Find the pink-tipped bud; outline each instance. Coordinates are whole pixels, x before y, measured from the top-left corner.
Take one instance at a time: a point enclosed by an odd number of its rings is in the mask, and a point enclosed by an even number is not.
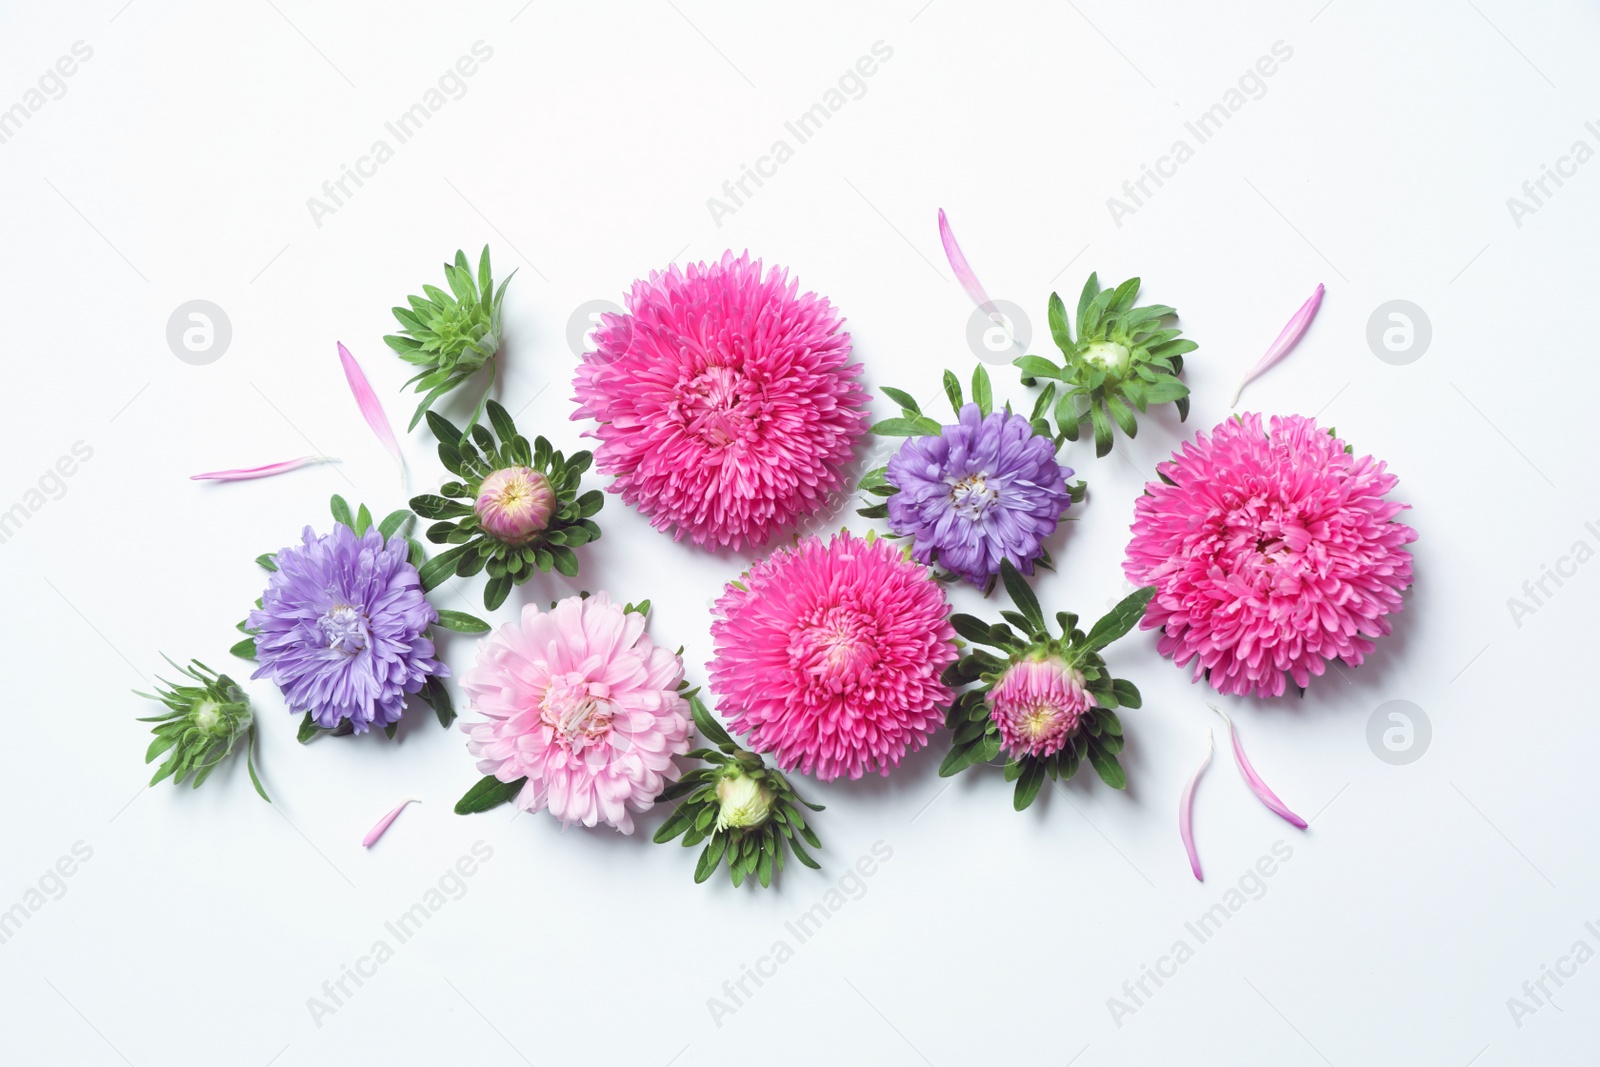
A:
[[[992,720],[998,725],[1005,744],[1015,758],[1028,755],[1043,759],[1060,750],[1079,728],[1082,717],[1096,703],[1086,689],[1084,675],[1056,656],[1037,659],[1024,659],[1010,666],[990,691],[988,698]]]
[[[547,527],[554,509],[555,495],[547,477],[537,470],[525,466],[495,470],[483,480],[475,505],[475,512],[480,524],[489,535],[505,543],[516,545],[527,543]]]

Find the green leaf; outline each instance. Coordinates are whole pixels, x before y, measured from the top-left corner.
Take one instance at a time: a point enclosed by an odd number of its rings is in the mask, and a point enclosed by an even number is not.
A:
[[[1125,789],[1127,785],[1126,775],[1116,756],[1106,752],[1096,745],[1090,744],[1088,752],[1088,758],[1102,780],[1114,789]]]
[[[984,366],[980,363],[974,370],[972,380],[972,389],[973,399],[985,417],[992,413],[992,391],[990,379]]]
[[[1053,415],[1058,428],[1067,440],[1076,441],[1078,437],[1078,430],[1081,417],[1076,405],[1078,393],[1069,390],[1063,393],[1056,403]]]
[[[422,494],[412,498],[409,502],[411,510],[424,519],[436,520],[463,517],[472,513],[472,508],[463,503],[433,494]]]
[[[249,729],[246,750],[246,756],[247,768],[251,782],[258,793],[266,802],[271,803],[270,798],[262,785],[254,766],[254,750],[256,746],[256,727],[253,722]]]
[[[1057,293],[1052,292],[1048,304],[1047,318],[1052,337],[1056,345],[1064,354],[1072,355],[1077,348],[1073,342],[1064,304]]]
[[[1014,795],[1014,810],[1021,811],[1025,809],[1034,801],[1045,778],[1045,763],[1037,759],[1028,759],[1020,776],[1017,780]]]
[[[1100,291],[1097,274],[1092,272],[1088,278],[1080,295],[1076,313],[1079,337],[1083,339],[1086,333],[1085,328],[1086,317],[1091,304],[1098,295]]]
[[[1155,586],[1147,586],[1136,591],[1122,600],[1106,615],[1096,622],[1079,648],[1088,651],[1095,651],[1105,647],[1128,633],[1143,616],[1146,608],[1156,591]]]
[[[950,371],[946,369],[943,373],[943,388],[954,412],[958,413],[964,404],[962,391],[958,378]]]
[[[1025,379],[1035,379],[1042,378],[1060,380],[1063,373],[1062,368],[1048,359],[1033,355],[1025,355],[1014,360],[1014,365],[1018,367]],[[1029,380],[1023,384],[1032,384]]]
[[[492,775],[487,775],[477,783],[456,803],[454,810],[457,815],[465,815],[483,812],[513,800],[526,782],[525,777],[512,782],[502,782]]]
[[[1134,415],[1124,403],[1115,396],[1107,394],[1106,399],[1106,406],[1115,422],[1129,438],[1135,438],[1137,431],[1137,424]]]
[[[1089,410],[1093,429],[1097,457],[1103,457],[1109,454],[1112,448],[1112,432],[1110,423],[1102,406],[1091,402]]]
[[[577,556],[571,549],[564,546],[552,544],[549,549],[554,561],[554,567],[561,574],[568,577],[576,577],[579,572],[579,562]]]
[[[1040,631],[1045,629],[1044,616],[1037,598],[1021,574],[1009,560],[1003,558],[1001,564],[1001,576],[1008,594],[1013,602],[1029,622],[1033,630]]]
[[[257,654],[255,639],[251,637],[236,643],[229,650],[232,655],[249,660],[256,660]]]
[[[469,551],[475,551],[475,547],[469,543],[452,547],[429,560],[418,569],[423,591],[430,591],[437,587],[454,574],[457,561]]]
[[[1029,418],[1030,423],[1042,422],[1045,415],[1049,411],[1057,391],[1057,385],[1052,381],[1046,385],[1037,398]],[[1049,436],[1047,429],[1041,436]]]
[[[1143,391],[1146,402],[1150,404],[1177,401],[1188,396],[1190,391],[1177,377],[1158,376],[1156,381],[1145,386]]]
[[[485,587],[484,596],[485,607],[492,611],[496,609],[505,601],[514,583],[510,575],[504,573],[491,578]]]
[[[665,844],[686,831],[693,825],[697,812],[695,806],[686,803],[679,806],[658,829],[653,838],[655,843]]]
[[[694,879],[697,885],[709,879],[720,864],[729,840],[729,835],[725,832],[720,832],[713,835],[703,851],[697,864]]]
[[[691,711],[695,724],[702,736],[712,743],[731,752],[736,746],[726,731],[711,714],[702,701],[697,696],[690,698]]]
[[[456,632],[473,634],[488,632],[491,627],[487,622],[465,612],[443,609],[438,609],[438,626]]]
[[[335,520],[353,528],[353,519],[347,502],[339,494],[334,494],[330,501],[330,509]]]
[[[397,533],[412,516],[411,510],[401,509],[392,512],[381,521],[378,526],[380,534],[386,541]]]
[[[370,512],[365,504],[361,504],[358,509],[356,518],[356,522],[353,528],[355,533],[358,537],[362,536],[372,525],[373,520]]]
[[[307,712],[298,729],[297,740],[303,744],[308,742],[322,730],[314,720],[310,712]]]
[[[275,562],[274,554],[270,553],[265,553],[256,558],[257,564],[270,571],[275,571],[278,569]]]
[[[913,418],[894,418],[883,420],[871,426],[869,432],[879,436],[938,436],[942,431],[941,425],[924,416]]]
[[[502,444],[511,442],[518,436],[514,421],[504,407],[497,401],[489,400],[485,406],[487,415],[491,426]]]
[[[879,390],[885,395],[913,415],[920,414],[920,408],[917,402],[911,395],[900,389],[884,386]]]
[[[958,634],[967,640],[995,647],[1005,647],[1002,643],[992,638],[990,625],[975,616],[963,613],[955,613],[950,616],[951,624]]]
[[[1139,709],[1142,705],[1142,698],[1137,688],[1132,682],[1122,679],[1114,679],[1112,683],[1112,689],[1120,705],[1130,709]],[[1121,733],[1119,728],[1116,732]]]

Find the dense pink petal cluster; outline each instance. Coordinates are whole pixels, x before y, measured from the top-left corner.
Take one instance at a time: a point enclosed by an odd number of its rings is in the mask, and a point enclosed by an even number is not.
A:
[[[830,780],[844,773],[854,779],[873,769],[886,775],[906,752],[920,748],[941,724],[952,694],[939,675],[958,656],[944,592],[925,567],[906,558],[902,550],[886,540],[864,541],[845,532],[825,543],[814,536],[755,565],[741,584],[730,583],[716,605],[711,686],[734,731],[746,733],[752,750],[775,753],[779,765]]]
[[[1226,694],[1283,695],[1288,677],[1303,689],[1335,657],[1354,667],[1374,648],[1372,639],[1390,633],[1389,614],[1402,608],[1401,592],[1411,584],[1412,558],[1404,546],[1416,539],[1416,531],[1394,519],[1409,506],[1383,499],[1398,480],[1371,456],[1352,457],[1344,443],[1303,416],[1273,417],[1267,432],[1258,414],[1227,419],[1208,435],[1202,432],[1158,469],[1165,481],[1149,483],[1138,502],[1124,569],[1131,582],[1158,588],[1143,618],[1142,628],[1163,630],[1158,648]]]
[[[1061,750],[1076,732],[1086,711],[1096,705],[1093,696],[1086,691],[1084,674],[1054,656],[1035,659],[1023,659],[1009,667],[987,694],[991,718],[999,728],[1003,742],[1014,758],[1028,757],[1046,758]]]
[[[849,363],[851,341],[827,299],[804,293],[776,266],[762,277],[762,262],[727,252],[719,262],[671,268],[634,283],[625,315],[605,314],[594,334],[596,350],[586,353],[575,375],[576,419],[595,419],[597,470],[615,477],[610,489],[678,540],[687,533],[696,544],[738,547],[765,544],[774,533],[817,511],[842,482],[842,470],[867,425],[867,395],[856,380],[862,367]]]
[[[684,671],[680,657],[655,645],[644,632],[646,617],[615,604],[602,592],[588,598],[568,597],[546,613],[531,605],[524,606],[520,625],[507,624],[480,643],[476,665],[462,680],[473,706],[486,720],[462,724],[480,771],[507,782],[528,778],[515,803],[531,813],[547,808],[564,823],[607,824],[629,834],[633,828],[631,812],[647,811],[668,781],[679,775],[672,758],[689,751],[688,703],[677,692]]]

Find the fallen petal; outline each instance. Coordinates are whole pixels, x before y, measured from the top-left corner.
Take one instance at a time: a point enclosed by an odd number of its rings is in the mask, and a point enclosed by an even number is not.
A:
[[[1301,829],[1307,828],[1307,823],[1287,807],[1266,784],[1254,769],[1244,751],[1237,730],[1229,716],[1219,707],[1214,704],[1207,704],[1223,718],[1229,729],[1234,753],[1242,775],[1258,798],[1271,810],[1290,823]]]
[[[343,343],[336,342],[341,363],[349,386],[363,417],[380,441],[396,459],[401,469],[402,484],[404,480],[404,461],[402,453],[381,404],[359,364]]]
[[[1203,761],[1195,771],[1185,788],[1180,799],[1179,820],[1180,835],[1186,850],[1193,873],[1197,880],[1203,882],[1203,875],[1193,835],[1192,824],[1192,808],[1194,792],[1198,783],[1212,760],[1214,749],[1214,733],[1208,729],[1208,747]]]
[[[1246,385],[1279,361],[1291,351],[1304,334],[1317,313],[1325,291],[1325,286],[1319,283],[1315,291],[1288,322],[1258,363],[1243,377],[1229,406],[1236,406]]]
[[[408,798],[382,818],[367,834],[362,841],[362,846],[370,848],[385,832],[388,828],[408,805],[419,801],[414,798]]]
[[[304,456],[298,458],[251,468],[222,470],[202,473],[190,476],[190,480],[205,480],[228,481],[247,480],[268,477],[317,463],[334,462],[330,457],[320,456]]]
[[[938,212],[938,225],[944,250],[958,281],[969,296],[980,309],[993,315],[995,307],[983,287],[974,274],[956,240],[942,207]]]

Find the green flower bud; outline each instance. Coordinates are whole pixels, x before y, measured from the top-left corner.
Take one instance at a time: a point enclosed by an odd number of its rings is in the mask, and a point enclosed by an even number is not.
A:
[[[720,805],[716,826],[720,830],[731,828],[749,829],[763,825],[770,817],[774,794],[761,780],[742,773],[733,768],[731,773],[721,778],[717,783],[716,792]]]

